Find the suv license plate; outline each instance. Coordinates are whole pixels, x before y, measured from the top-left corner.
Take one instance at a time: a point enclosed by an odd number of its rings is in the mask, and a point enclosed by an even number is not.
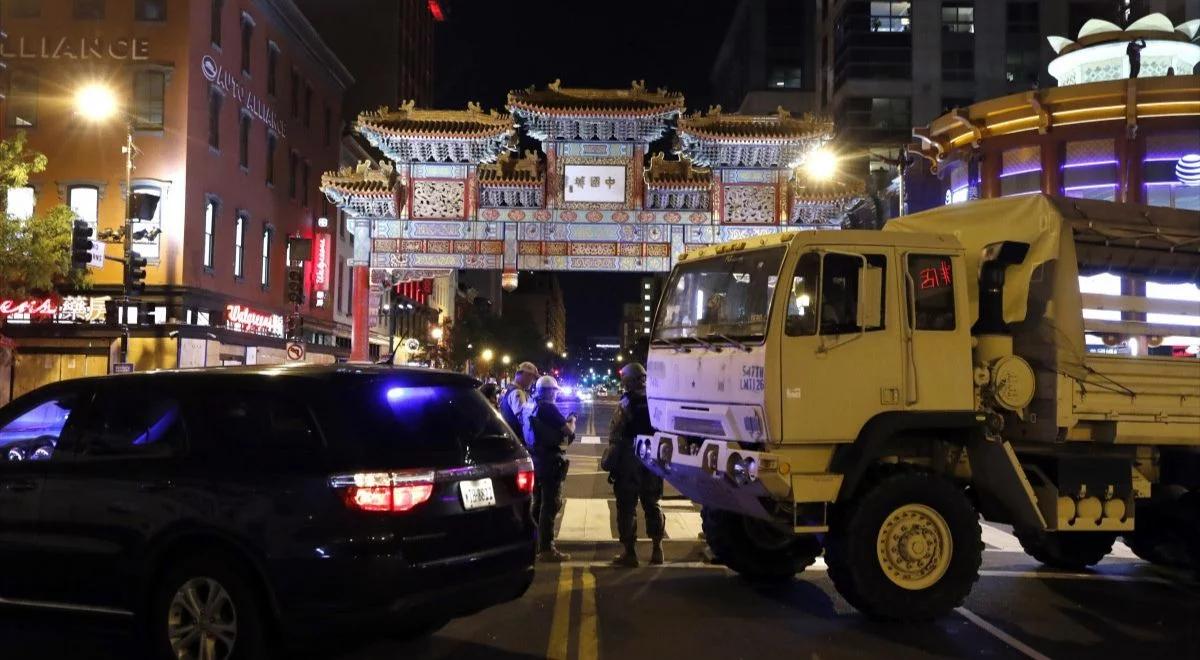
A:
[[[480,480],[460,482],[460,492],[464,508],[468,510],[496,505],[496,498],[491,478],[480,479]]]

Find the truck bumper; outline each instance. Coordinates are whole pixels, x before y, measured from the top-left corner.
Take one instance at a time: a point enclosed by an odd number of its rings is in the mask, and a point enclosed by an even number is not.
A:
[[[791,485],[787,476],[779,471],[781,465],[786,465],[778,456],[769,452],[745,450],[737,444],[718,440],[704,440],[698,451],[687,453],[688,446],[675,434],[658,432],[652,435],[636,437],[635,451],[644,465],[678,490],[686,497],[705,506],[731,511],[766,520],[777,521],[764,503],[790,499]]]

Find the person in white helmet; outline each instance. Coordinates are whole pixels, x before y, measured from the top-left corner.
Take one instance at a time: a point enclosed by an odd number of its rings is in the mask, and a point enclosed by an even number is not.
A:
[[[533,515],[538,525],[538,561],[559,562],[568,560],[569,556],[559,551],[554,545],[554,524],[559,510],[562,487],[569,465],[564,453],[566,445],[575,439],[575,414],[564,417],[555,402],[559,387],[555,377],[544,375],[536,381],[532,398],[526,403],[521,416],[525,441],[533,461],[535,472],[533,503]]]

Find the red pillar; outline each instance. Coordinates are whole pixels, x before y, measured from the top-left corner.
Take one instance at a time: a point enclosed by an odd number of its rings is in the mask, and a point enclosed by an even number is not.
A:
[[[369,302],[370,296],[369,269],[365,266],[352,266],[352,325],[350,362],[364,362],[369,361]]]

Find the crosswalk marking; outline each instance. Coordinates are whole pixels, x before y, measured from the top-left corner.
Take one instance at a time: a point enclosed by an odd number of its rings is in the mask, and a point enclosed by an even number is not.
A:
[[[599,436],[593,435],[582,435],[579,440],[580,444],[589,445],[596,445],[601,444],[601,440]]]
[[[611,498],[567,498],[558,526],[557,540],[568,542],[587,542],[594,543],[617,542],[615,500]],[[702,531],[700,507],[688,499],[662,499],[660,503],[665,515],[665,535],[668,540],[698,542]],[[1009,530],[981,521],[981,535],[987,552],[1001,552],[1024,553],[1019,541]],[[1116,559],[1137,559],[1125,543],[1117,541],[1108,557]],[[646,540],[643,512],[638,508],[638,530],[640,539]],[[826,570],[823,558],[818,558],[810,570]]]

